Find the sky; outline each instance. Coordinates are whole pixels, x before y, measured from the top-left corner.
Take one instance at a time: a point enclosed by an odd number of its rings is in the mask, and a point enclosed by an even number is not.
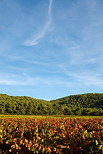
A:
[[[76,94],[91,93],[103,93],[103,0],[37,0],[0,0],[0,93],[16,96],[29,96],[35,98],[49,100]]]

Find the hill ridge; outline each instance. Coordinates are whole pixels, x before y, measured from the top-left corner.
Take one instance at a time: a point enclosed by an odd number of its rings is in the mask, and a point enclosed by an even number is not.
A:
[[[34,98],[26,96],[12,96],[5,94],[0,94],[0,114],[22,114],[45,115],[50,115],[59,114],[78,115],[103,115],[103,94],[101,93],[85,93],[87,94],[82,94],[72,95],[60,98],[53,100],[48,101],[46,100]]]

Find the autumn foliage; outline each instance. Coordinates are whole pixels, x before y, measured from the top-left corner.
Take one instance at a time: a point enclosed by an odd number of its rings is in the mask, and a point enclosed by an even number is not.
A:
[[[36,154],[40,153],[44,153],[51,154],[49,153],[58,154],[90,154],[94,153],[95,154],[99,154],[103,153],[103,119],[101,118],[88,119],[76,118],[66,118],[68,119],[62,118],[55,118],[35,119],[28,118],[22,119],[17,119],[10,118],[6,119],[1,119],[0,122],[1,126],[0,127],[0,153],[6,154],[10,153],[19,154],[31,154],[36,153]]]

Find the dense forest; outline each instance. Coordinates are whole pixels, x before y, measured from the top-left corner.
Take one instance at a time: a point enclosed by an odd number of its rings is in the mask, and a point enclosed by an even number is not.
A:
[[[36,99],[30,97],[24,96],[11,96],[4,94],[0,94],[0,114],[9,114],[34,115],[103,115],[103,94],[89,93],[90,94],[73,95],[69,96],[54,100],[48,101],[44,100]]]

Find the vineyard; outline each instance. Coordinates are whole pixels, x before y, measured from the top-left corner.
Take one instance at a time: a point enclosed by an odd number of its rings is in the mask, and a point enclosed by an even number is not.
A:
[[[42,119],[24,118],[6,118],[0,120],[0,153],[7,154],[11,153],[16,154],[46,154],[76,154],[102,154],[103,152],[103,118],[91,118],[87,119],[79,118],[46,118]]]

